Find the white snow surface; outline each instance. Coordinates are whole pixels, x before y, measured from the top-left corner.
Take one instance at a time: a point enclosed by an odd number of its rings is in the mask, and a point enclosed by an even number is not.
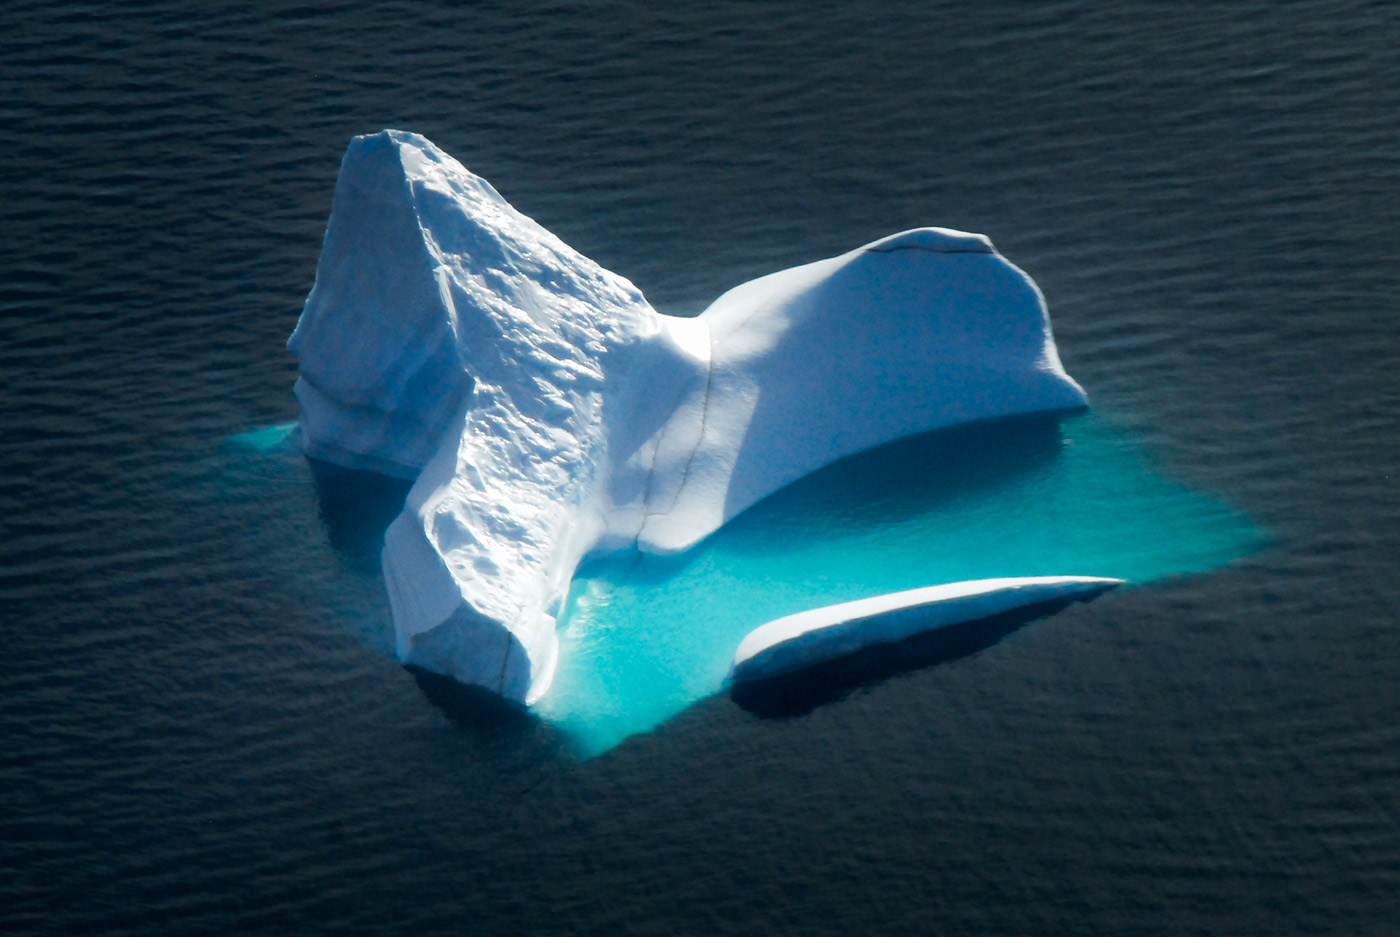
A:
[[[558,653],[555,625],[577,564],[587,555],[633,548],[657,554],[683,551],[768,494],[834,460],[902,436],[968,421],[1083,406],[1085,394],[1060,366],[1042,296],[1032,281],[979,235],[929,227],[892,235],[843,255],[758,278],[727,291],[696,319],[659,315],[630,282],[587,259],[507,203],[492,187],[420,135],[390,130],[353,139],[342,164],[316,279],[288,348],[299,357],[298,400],[307,455],[338,464],[416,480],[403,512],[387,531],[382,560],[401,660],[528,704],[548,690]]]
[[[1120,579],[1079,576],[997,578],[949,583],[898,592],[814,609],[772,620],[749,633],[738,645],[731,670],[731,680],[740,682],[776,676],[849,654],[873,644],[897,642],[919,633],[984,618],[1032,605],[1060,600],[1088,601],[1124,582]]]

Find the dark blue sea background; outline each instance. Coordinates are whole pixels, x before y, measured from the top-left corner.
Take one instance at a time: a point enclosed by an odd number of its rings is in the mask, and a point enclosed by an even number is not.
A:
[[[1400,903],[1400,6],[1382,2],[714,3],[9,3],[0,8],[0,925],[4,935],[322,934],[761,935],[1395,934]],[[312,282],[341,154],[352,136],[389,126],[424,133],[576,249],[634,281],[660,311],[691,315],[735,283],[922,224],[984,232],[1045,290],[1065,366],[1163,477],[1219,500],[1266,533],[1260,546],[1217,568],[1121,591],[1018,631],[977,654],[876,682],[800,717],[762,719],[719,694],[592,760],[575,758],[544,723],[473,729],[451,723],[382,647],[389,613],[376,575],[332,546],[305,464],[248,457],[228,437],[295,419],[295,361],[283,348]]]

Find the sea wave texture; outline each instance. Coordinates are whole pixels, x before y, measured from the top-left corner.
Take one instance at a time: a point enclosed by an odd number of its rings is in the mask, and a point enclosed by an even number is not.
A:
[[[0,929],[8,934],[375,933],[1240,933],[1381,934],[1400,916],[1400,734],[1397,730],[1400,361],[1395,318],[1400,207],[1400,13],[1376,2],[1166,4],[568,4],[96,4],[15,0],[0,10],[0,231],[0,630]],[[624,271],[662,313],[692,314],[735,283],[924,223],[985,232],[1045,290],[1065,366],[1164,473],[1243,512],[1272,535],[1271,548],[1213,573],[1172,580],[1067,611],[975,656],[885,683],[795,720],[761,720],[717,697],[594,761],[574,762],[543,725],[471,733],[450,727],[394,662],[369,647],[387,615],[378,581],[355,571],[330,547],[302,465],[242,457],[227,436],[294,419],[294,361],[281,350],[310,285],[345,141],[387,126],[413,127],[461,158],[517,206],[604,267]]]

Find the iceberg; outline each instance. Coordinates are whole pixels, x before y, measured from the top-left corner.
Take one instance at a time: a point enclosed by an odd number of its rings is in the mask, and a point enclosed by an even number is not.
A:
[[[390,130],[353,139],[342,164],[315,282],[288,346],[299,360],[298,396],[305,453],[313,459],[413,481],[402,512],[387,529],[381,560],[400,660],[529,706],[547,693],[559,658],[556,628],[575,570],[585,558],[630,550],[661,556],[687,550],[765,496],[842,457],[915,433],[992,418],[1080,408],[1086,397],[1059,362],[1043,298],[1033,281],[980,236],[938,227],[904,231],[834,257],[737,285],[693,319],[658,314],[631,283],[578,253],[508,203],[488,184],[420,135]]]
[[[749,633],[738,645],[731,669],[731,678],[735,683],[773,678],[839,658],[874,644],[891,644],[921,633],[1000,615],[1017,609],[1049,614],[1074,601],[1087,602],[1124,583],[1123,579],[1080,576],[1045,576],[999,578],[950,583],[897,592],[804,611],[768,622]]]

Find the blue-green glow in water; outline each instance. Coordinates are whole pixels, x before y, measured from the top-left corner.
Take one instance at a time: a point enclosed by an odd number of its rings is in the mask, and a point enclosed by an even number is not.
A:
[[[722,687],[734,650],[746,632],[771,619],[822,605],[944,582],[999,576],[1078,574],[1124,578],[1134,584],[1220,566],[1261,546],[1264,535],[1237,511],[1157,474],[1139,447],[1100,417],[1086,414],[1058,421],[1045,418],[1004,421],[927,434],[846,459],[790,486],[751,509],[683,557],[661,558],[629,554],[586,565],[577,575],[561,627],[561,661],[551,692],[536,707],[541,716],[571,735],[585,756],[600,754],[636,733],[645,732]]]
[[[805,609],[937,583],[990,577],[1071,574],[1124,578],[1131,584],[1219,567],[1263,545],[1265,535],[1238,512],[1157,473],[1140,446],[1102,417],[1087,413],[1065,418],[1039,417],[991,422],[925,434],[842,460],[770,496],[683,556],[664,558],[629,552],[586,564],[578,571],[560,626],[561,656],[553,687],[535,711],[567,734],[583,757],[596,756],[722,689],[735,648],[746,633],[767,621]],[[293,422],[239,433],[228,440],[255,461],[301,462]]]
[[[262,427],[227,437],[230,443],[247,448],[259,453],[271,453],[280,449],[299,428],[298,421],[289,422]]]

